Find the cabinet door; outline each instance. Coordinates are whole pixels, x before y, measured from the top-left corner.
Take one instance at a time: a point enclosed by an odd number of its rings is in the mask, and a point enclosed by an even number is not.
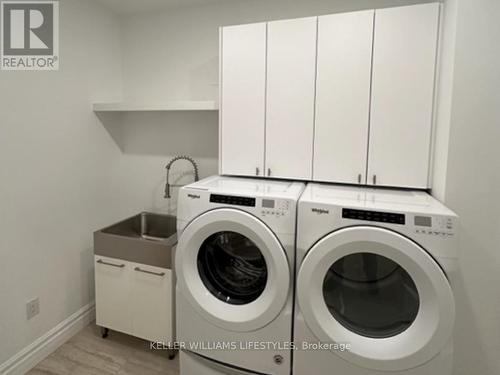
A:
[[[265,108],[266,43],[266,23],[226,27],[221,29],[221,93],[220,146],[221,174],[238,175],[262,175],[264,166]]]
[[[433,100],[438,32],[439,4],[433,3],[412,6],[375,10],[375,25],[370,132],[368,174],[368,183],[378,185],[423,188],[428,187],[428,174],[433,111]]]
[[[331,15],[319,17],[316,106],[313,180],[347,183],[365,183],[366,179],[371,69],[374,10]]]
[[[167,344],[172,341],[172,313],[173,309],[172,292],[172,270],[134,263],[131,269],[131,289],[130,308],[132,317],[133,335],[154,342],[161,342]]]
[[[274,177],[301,179],[312,179],[312,160],[315,82],[317,18],[306,18],[272,22],[268,23],[267,82],[266,131],[266,173]]]
[[[96,321],[97,325],[118,331],[130,334],[132,331],[131,319],[129,306],[130,300],[129,278],[130,270],[130,263],[119,259],[110,258],[99,256],[95,256],[95,267]]]

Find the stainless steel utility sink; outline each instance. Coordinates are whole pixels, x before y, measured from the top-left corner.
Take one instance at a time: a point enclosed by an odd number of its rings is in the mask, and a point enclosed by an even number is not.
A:
[[[146,240],[159,241],[164,241],[176,233],[176,216],[155,214],[153,213],[144,212],[137,215],[113,225],[102,230],[102,233],[111,234],[133,238],[141,238]]]
[[[126,260],[143,264],[166,268],[171,268],[173,250],[177,242],[176,227],[176,217],[171,215],[166,215],[144,212],[105,228],[98,231],[94,232],[94,251],[95,255]]]

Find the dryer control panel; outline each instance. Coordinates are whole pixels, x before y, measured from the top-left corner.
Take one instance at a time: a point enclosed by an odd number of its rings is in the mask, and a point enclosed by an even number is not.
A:
[[[403,226],[419,234],[444,237],[453,236],[455,232],[455,221],[452,217],[444,215],[423,215],[408,213],[380,211],[346,208],[342,208],[342,218],[346,219],[375,222],[375,223],[392,224],[398,227]]]
[[[454,222],[451,217],[443,216],[433,216],[415,215],[413,218],[413,223],[415,227],[415,233],[420,234],[424,234],[434,236],[442,236],[440,237],[452,236],[454,233]]]
[[[359,220],[376,222],[396,224],[405,225],[405,215],[400,213],[385,212],[365,210],[344,208],[342,210],[342,218],[352,219]]]

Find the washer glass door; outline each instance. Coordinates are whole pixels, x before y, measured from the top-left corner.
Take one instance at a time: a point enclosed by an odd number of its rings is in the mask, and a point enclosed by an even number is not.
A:
[[[224,302],[235,305],[243,305],[255,301],[263,292],[267,283],[267,268],[264,256],[256,244],[247,237],[240,233],[231,231],[221,231],[211,235],[202,243],[197,259],[198,271],[204,284],[213,295]]]
[[[222,328],[235,331],[252,331],[263,327],[276,318],[288,300],[291,282],[291,274],[287,256],[279,240],[266,224],[251,214],[237,209],[223,208],[205,212],[187,225],[180,237],[176,252],[177,289],[198,313],[201,317]]]
[[[372,370],[387,371],[401,371],[422,365],[438,354],[450,340],[453,328],[455,309],[454,300],[450,285],[443,271],[433,258],[421,247],[407,238],[391,230],[376,227],[360,226],[341,229],[331,233],[319,241],[309,250],[300,267],[297,280],[297,296],[300,309],[306,323],[319,341],[350,345],[350,350],[333,352],[350,362]]]

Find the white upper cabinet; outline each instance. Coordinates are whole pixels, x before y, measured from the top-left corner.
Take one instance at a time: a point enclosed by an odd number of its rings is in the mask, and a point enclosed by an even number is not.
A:
[[[311,180],[312,174],[313,139],[316,60],[317,17],[270,22],[268,26],[267,75],[266,134],[266,175],[273,177]]]
[[[438,33],[439,5],[435,3],[376,10],[375,15],[372,93],[368,170],[368,183],[377,185],[422,188],[428,187],[428,181],[433,109],[433,100]]]
[[[370,89],[374,10],[366,11],[331,15],[319,17],[318,32],[318,45],[316,103],[316,117],[314,137],[314,154],[313,179],[319,181],[327,181],[345,183],[366,183],[366,174],[369,121]]]
[[[434,98],[440,6],[437,2],[408,6],[227,27],[221,29],[221,69],[220,174],[252,176],[428,189],[433,125]]]
[[[220,100],[221,104],[220,125],[220,174],[239,175],[263,175],[264,167],[265,106],[266,52],[266,23],[245,25],[225,27],[221,29],[221,63],[220,71],[221,89]]]

